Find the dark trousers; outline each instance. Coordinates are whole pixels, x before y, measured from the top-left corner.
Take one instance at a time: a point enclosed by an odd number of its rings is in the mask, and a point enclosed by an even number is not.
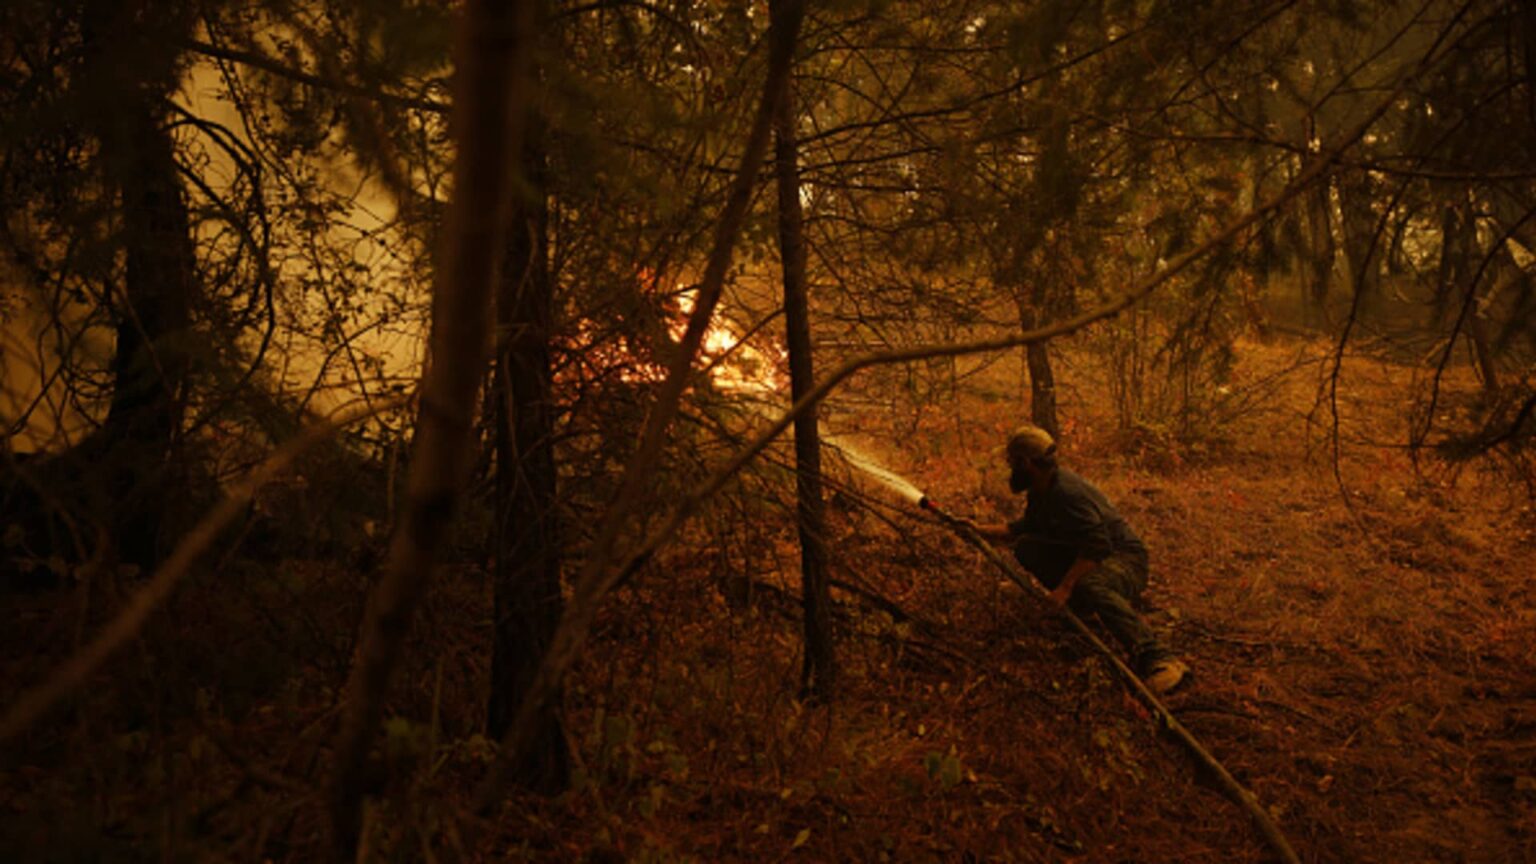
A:
[[[1145,674],[1154,663],[1170,658],[1172,654],[1157,640],[1150,628],[1132,606],[1147,585],[1147,565],[1140,557],[1117,555],[1106,559],[1077,583],[1068,602],[1069,608],[1081,618],[1097,617],[1128,653],[1138,674]],[[1065,562],[1048,559],[1060,557],[1060,552],[1021,543],[1014,553],[1022,565],[1038,576],[1057,570]]]

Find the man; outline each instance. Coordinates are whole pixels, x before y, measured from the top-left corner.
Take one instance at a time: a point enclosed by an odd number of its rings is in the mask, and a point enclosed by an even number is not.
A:
[[[1050,600],[1070,608],[1082,618],[1095,613],[1131,656],[1133,667],[1155,693],[1166,693],[1176,688],[1187,676],[1189,669],[1161,644],[1131,605],[1147,585],[1148,559],[1146,547],[1098,489],[1077,474],[1056,464],[1055,443],[1047,431],[1026,424],[1011,436],[1006,450],[1012,492],[1028,492],[1024,517],[1007,524],[976,526],[979,533],[989,541],[1011,544],[1017,560],[1050,590]]]

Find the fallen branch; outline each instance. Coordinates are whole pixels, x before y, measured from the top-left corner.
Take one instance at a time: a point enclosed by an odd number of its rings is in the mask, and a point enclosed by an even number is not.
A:
[[[913,615],[898,604],[871,588],[859,583],[836,579],[830,579],[829,585],[854,596],[861,605],[889,615],[894,621],[902,623],[913,623],[931,633],[937,629],[930,621]]]
[[[884,643],[893,643],[903,650],[920,655],[926,653],[936,654],[974,669],[982,670],[987,668],[985,664],[954,646],[946,644],[937,627],[922,619],[909,616],[893,603],[877,593],[860,589],[856,594],[854,606],[867,610],[884,611],[900,621],[917,625],[918,629],[935,637],[933,641],[918,639],[909,635],[903,636],[884,631],[860,634]],[[759,591],[780,601],[782,605],[776,611],[792,622],[798,622],[803,600],[803,595],[758,579],[749,583],[752,591]],[[834,602],[830,611],[836,615],[840,624],[847,626],[854,616],[842,603]],[[829,583],[834,587],[848,589],[848,583],[833,580]]]
[[[1152,711],[1164,728],[1181,742],[1205,769],[1209,770],[1226,796],[1248,811],[1265,840],[1286,864],[1299,864],[1299,859],[1276,822],[1253,793],[1236,780],[1218,760],[1211,754],[1103,640],[1093,633],[1081,619],[1066,607],[1055,607],[1062,617],[1105,658],[1126,684]],[[941,521],[969,544],[973,546],[1024,590],[1043,597],[1044,591],[1035,581],[1023,574],[1017,564],[1002,555],[969,524],[951,515],[924,498],[924,507],[938,516]]]

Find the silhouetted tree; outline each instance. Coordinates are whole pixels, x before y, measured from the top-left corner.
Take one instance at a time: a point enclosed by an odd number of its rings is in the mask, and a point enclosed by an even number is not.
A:
[[[836,666],[829,614],[825,508],[822,494],[820,444],[817,411],[814,407],[795,420],[796,511],[801,553],[801,579],[805,652],[801,683],[803,692],[813,699],[828,700],[834,693]],[[799,175],[794,75],[784,75],[774,114],[779,243],[791,384],[791,402],[797,402],[815,386],[806,265],[806,252]],[[795,32],[803,11],[800,3],[770,2],[770,14],[777,19],[792,17],[784,26]]]
[[[555,412],[550,356],[554,330],[554,287],[548,262],[548,170],[544,153],[543,121],[537,114],[538,99],[529,102],[519,184],[513,186],[507,248],[498,285],[496,351],[491,395],[495,448],[495,530],[493,555],[494,629],[487,730],[494,739],[504,735],[529,688],[563,610],[560,575],[562,555],[555,455]],[[514,768],[514,780],[531,788],[555,792],[565,787],[570,773],[568,747],[560,718],[559,698],[550,698],[526,761]]]

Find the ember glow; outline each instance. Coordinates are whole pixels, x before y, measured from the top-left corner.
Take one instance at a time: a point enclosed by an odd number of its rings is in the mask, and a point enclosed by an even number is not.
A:
[[[722,303],[717,308],[705,331],[697,364],[707,371],[714,386],[723,391],[764,396],[788,393],[788,355],[784,347],[775,341],[768,350],[764,350],[748,341],[723,320]],[[678,295],[678,315],[669,323],[669,330],[674,340],[681,341],[696,305],[696,290],[688,289]]]

